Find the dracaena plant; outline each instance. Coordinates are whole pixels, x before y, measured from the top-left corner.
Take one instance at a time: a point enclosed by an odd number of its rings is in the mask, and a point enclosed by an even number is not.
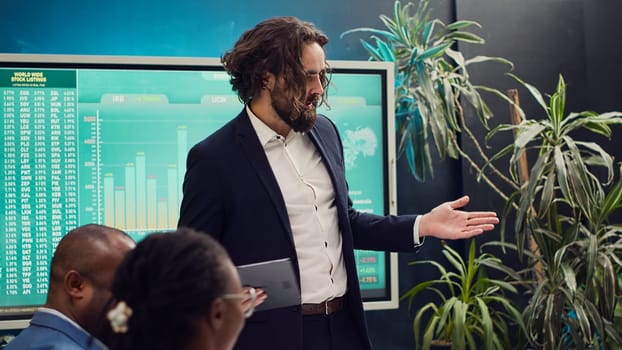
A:
[[[523,117],[521,123],[499,125],[488,133],[488,139],[501,132],[513,132],[512,142],[491,158],[491,162],[509,156],[508,172],[516,185],[523,184],[507,199],[502,222],[502,235],[507,229],[505,223],[514,217],[514,224],[511,228],[516,237],[516,244],[512,245],[519,253],[528,255],[533,279],[528,286],[531,296],[523,315],[527,331],[527,339],[531,346],[538,349],[622,349],[622,331],[614,322],[619,322],[620,288],[619,277],[622,254],[622,226],[611,221],[612,214],[622,204],[622,183],[619,179],[621,167],[617,169],[610,154],[594,141],[579,139],[577,135],[585,135],[585,131],[608,137],[612,136],[611,124],[622,124],[622,112],[597,113],[590,111],[566,114],[566,83],[560,74],[556,91],[546,98],[537,88],[514,77],[533,97],[544,112],[544,116],[537,119]],[[525,155],[530,159],[532,164],[527,181],[520,181],[520,158]],[[531,250],[523,250],[528,237],[536,243]]]
[[[501,260],[489,253],[476,254],[475,240],[471,239],[467,260],[443,241],[442,253],[450,264],[451,268],[447,268],[442,264],[434,260],[414,261],[410,265],[428,264],[436,268],[440,274],[439,278],[421,282],[406,292],[401,298],[409,300],[409,307],[421,291],[430,290],[438,295],[440,302],[428,302],[416,312],[413,325],[416,345],[425,350],[429,349],[433,341],[444,341],[450,344],[452,349],[509,349],[511,346],[508,328],[515,322],[524,330],[520,312],[507,294],[516,294],[517,290],[513,285],[503,280],[489,277],[489,269],[497,269],[505,275],[519,278],[516,272],[502,264]]]
[[[486,125],[492,113],[480,94],[480,89],[497,91],[487,87],[474,85],[470,80],[467,68],[470,64],[492,61],[500,61],[512,67],[511,62],[502,58],[481,56],[466,59],[454,48],[458,42],[480,44],[485,43],[483,39],[467,29],[480,26],[477,22],[464,20],[446,24],[436,18],[430,18],[429,0],[421,0],[416,7],[414,3],[403,5],[399,0],[394,3],[393,17],[379,15],[386,29],[364,28],[357,28],[346,31],[341,36],[359,32],[370,33],[369,41],[361,39],[361,43],[370,55],[371,60],[395,62],[395,94],[396,122],[398,138],[398,156],[406,156],[411,172],[417,180],[424,181],[433,174],[432,159],[430,145],[434,144],[440,158],[444,160],[447,156],[456,159],[463,154],[456,135],[465,128],[461,100],[473,107],[481,122]]]

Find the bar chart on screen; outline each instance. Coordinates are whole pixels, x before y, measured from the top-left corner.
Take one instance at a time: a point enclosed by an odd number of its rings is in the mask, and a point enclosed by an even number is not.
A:
[[[80,172],[93,182],[84,184],[82,196],[82,214],[84,219],[123,229],[135,239],[140,240],[150,232],[172,230],[177,226],[179,206],[182,198],[182,187],[187,153],[192,146],[224,124],[241,109],[241,105],[235,96],[204,95],[195,103],[170,103],[166,95],[126,94],[104,94],[98,103],[81,103],[81,134],[85,144],[82,148]]]

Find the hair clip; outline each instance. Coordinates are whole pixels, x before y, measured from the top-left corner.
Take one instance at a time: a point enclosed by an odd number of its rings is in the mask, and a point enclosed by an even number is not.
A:
[[[123,301],[119,301],[116,306],[107,313],[107,317],[110,322],[111,327],[114,333],[126,333],[128,329],[128,322],[133,312],[131,308]]]

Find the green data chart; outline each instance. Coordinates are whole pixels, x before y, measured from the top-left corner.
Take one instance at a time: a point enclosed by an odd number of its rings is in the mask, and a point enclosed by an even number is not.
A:
[[[150,232],[175,229],[177,223],[187,151],[195,144],[236,116],[242,109],[241,103],[231,90],[227,75],[221,71],[98,69],[36,69],[0,68],[0,104],[3,151],[0,155],[2,192],[0,198],[0,307],[25,307],[43,304],[47,292],[50,259],[59,240],[71,229],[87,223],[99,223],[123,229],[138,241]],[[372,74],[334,73],[329,94],[330,110],[320,109],[337,124],[343,141],[350,195],[355,207],[362,211],[382,214],[386,212],[385,148],[381,76]],[[363,290],[383,290],[388,282],[385,273],[385,252],[356,251],[359,270],[359,281]]]

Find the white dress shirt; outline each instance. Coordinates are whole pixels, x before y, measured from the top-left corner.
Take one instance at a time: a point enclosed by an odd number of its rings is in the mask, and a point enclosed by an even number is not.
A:
[[[347,276],[342,256],[342,240],[338,225],[338,218],[333,185],[325,165],[320,154],[307,134],[290,131],[285,138],[268,127],[247,108],[247,113],[263,147],[284,199],[293,235],[300,270],[302,303],[319,303],[346,294]]]

